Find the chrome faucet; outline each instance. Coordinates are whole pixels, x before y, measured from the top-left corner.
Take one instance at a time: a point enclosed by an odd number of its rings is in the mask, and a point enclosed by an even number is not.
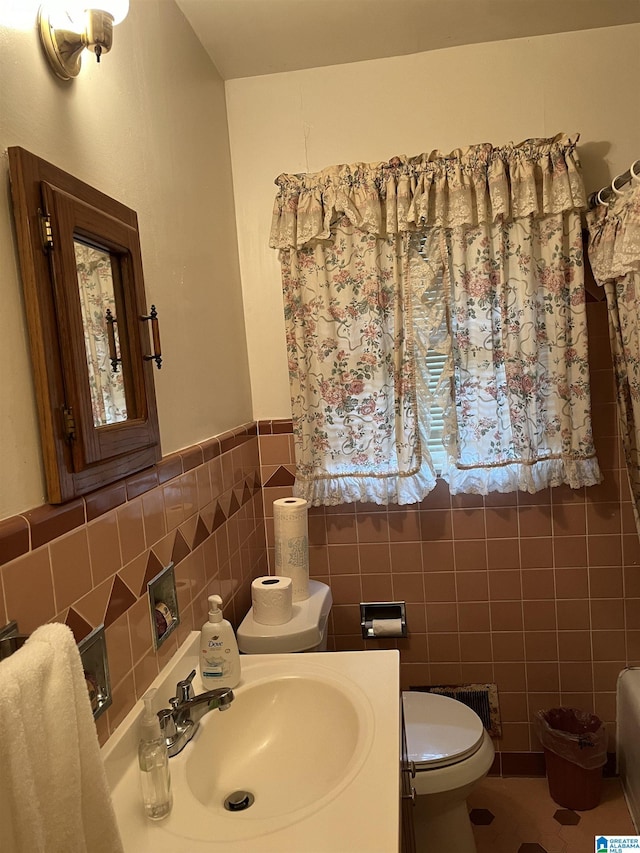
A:
[[[177,755],[193,737],[199,726],[200,719],[208,712],[217,709],[223,711],[228,709],[234,698],[233,691],[229,688],[219,688],[195,695],[192,684],[196,672],[195,668],[187,678],[177,683],[176,696],[169,700],[171,708],[158,711],[161,729],[167,745],[169,757]]]

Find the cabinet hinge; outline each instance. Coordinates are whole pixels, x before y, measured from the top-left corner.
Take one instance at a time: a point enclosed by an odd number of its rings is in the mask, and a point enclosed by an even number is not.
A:
[[[76,430],[75,421],[72,408],[63,408],[64,431],[66,440],[70,442],[76,439],[75,432]]]
[[[39,213],[40,218],[42,242],[44,251],[48,251],[53,250],[54,246],[52,224],[50,215],[40,210]]]

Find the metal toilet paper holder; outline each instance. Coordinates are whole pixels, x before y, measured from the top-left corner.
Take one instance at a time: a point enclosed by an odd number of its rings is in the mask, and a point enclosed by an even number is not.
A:
[[[404,601],[400,602],[360,602],[360,614],[362,637],[365,639],[384,639],[396,637],[399,638],[407,636],[406,610],[406,606]],[[373,620],[379,621],[386,620],[400,620],[401,626],[401,630],[396,633],[386,633],[384,637],[376,637],[373,627]]]

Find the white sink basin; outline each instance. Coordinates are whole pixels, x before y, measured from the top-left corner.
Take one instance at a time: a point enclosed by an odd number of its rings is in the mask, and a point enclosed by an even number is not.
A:
[[[242,656],[242,680],[234,692],[234,700],[225,712],[212,711],[202,718],[199,730],[184,750],[170,761],[174,806],[169,818],[157,823],[145,819],[140,800],[136,753],[141,704],[137,704],[102,751],[126,853],[173,853],[187,849],[192,853],[343,853],[397,853],[399,833],[399,659],[396,651]],[[155,681],[160,707],[167,707],[177,682],[197,666],[198,632],[194,632]],[[239,791],[249,792],[254,799],[250,806],[237,812],[225,809],[225,799]],[[203,689],[197,676],[193,686],[197,694]]]
[[[236,825],[244,819],[251,826],[258,818],[272,818],[290,814],[292,820],[300,809],[320,808],[326,799],[344,788],[367,756],[371,744],[373,729],[373,715],[366,695],[346,682],[336,681],[331,672],[313,666],[303,675],[278,674],[240,689],[230,708],[222,714],[210,713],[202,720],[196,743],[187,756],[185,772],[189,788],[198,801],[216,814],[219,820],[231,821]],[[229,813],[223,806],[226,797],[238,790],[250,792],[256,799],[244,813]]]

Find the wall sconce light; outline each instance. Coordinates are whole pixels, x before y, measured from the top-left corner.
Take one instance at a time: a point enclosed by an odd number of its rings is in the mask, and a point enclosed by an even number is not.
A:
[[[113,26],[121,22],[127,16],[130,0],[76,0],[70,2],[63,2],[44,4],[39,8],[38,23],[41,41],[44,51],[55,74],[62,79],[67,80],[77,76],[81,67],[81,54],[85,48],[93,50],[99,63],[102,54],[106,53],[112,48],[113,34]],[[86,2],[96,2],[96,8],[86,8]]]

